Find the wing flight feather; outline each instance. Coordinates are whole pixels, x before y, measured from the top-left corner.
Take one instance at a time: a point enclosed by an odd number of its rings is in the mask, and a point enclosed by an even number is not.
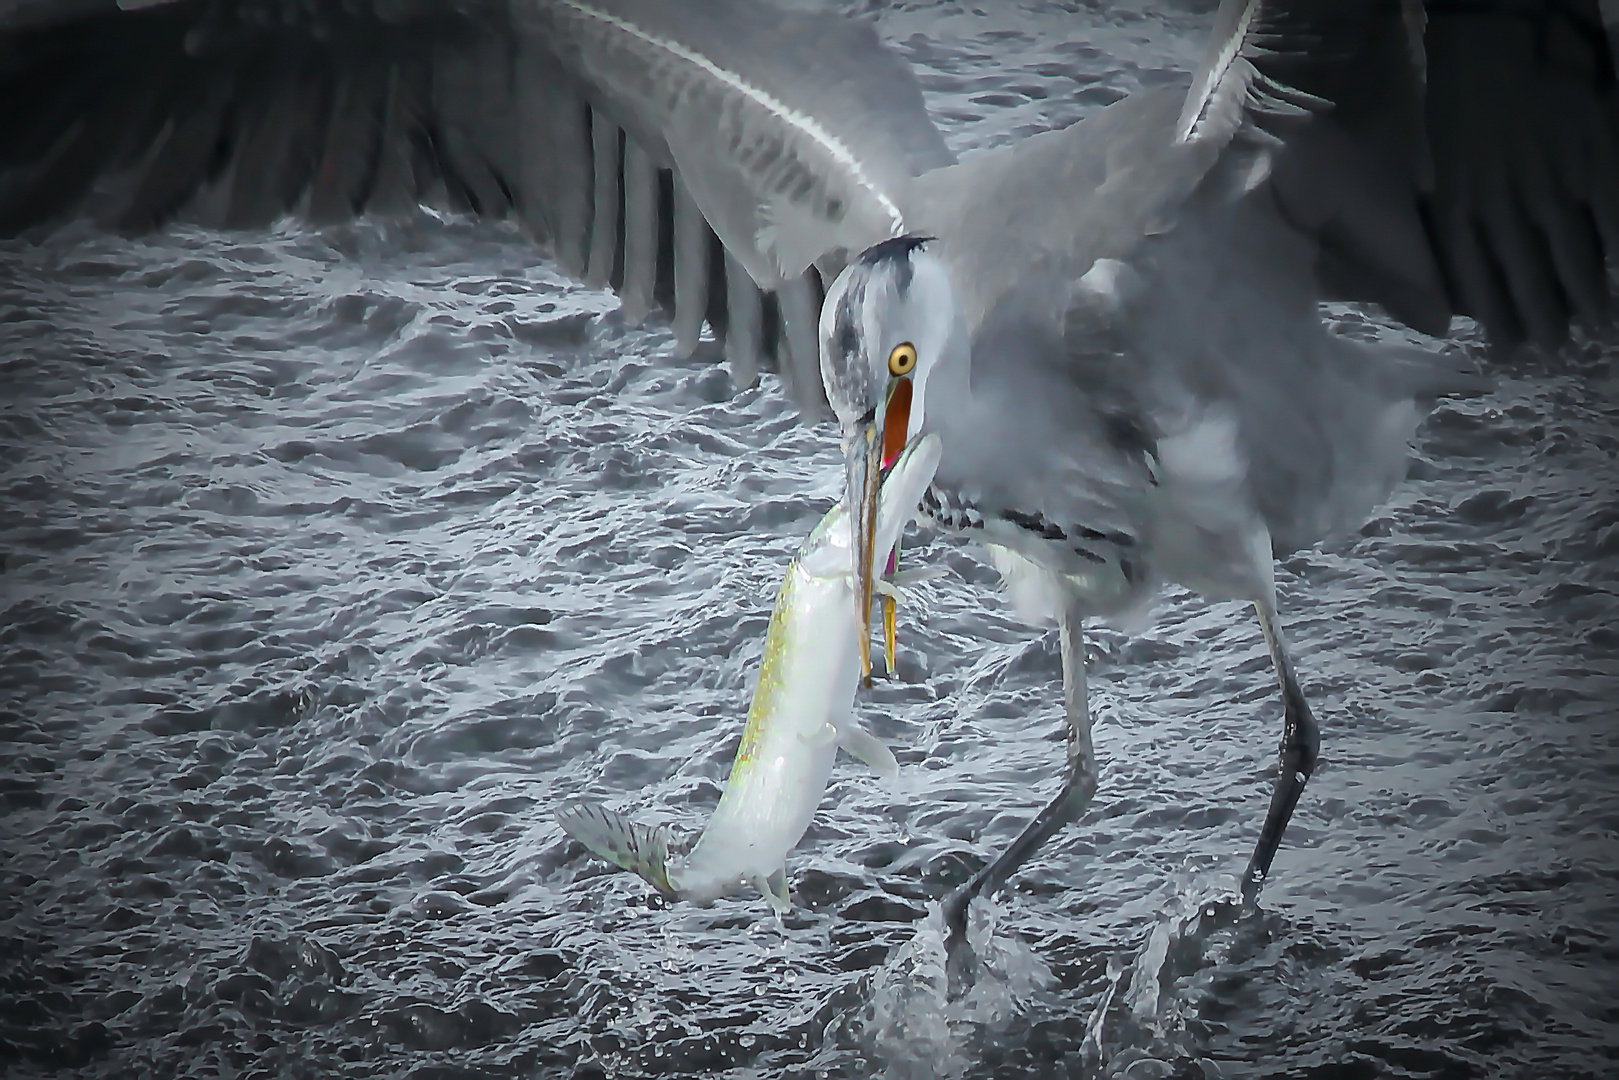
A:
[[[17,234],[78,214],[136,233],[178,218],[226,227],[261,227],[288,213],[325,225],[363,214],[408,214],[425,205],[492,218],[513,217],[552,248],[563,269],[620,292],[633,319],[659,307],[674,317],[681,352],[694,350],[703,322],[723,339],[741,383],[760,370],[782,370],[807,417],[825,408],[804,324],[846,254],[904,230],[901,193],[911,177],[954,160],[927,115],[914,75],[866,23],[834,14],[782,10],[758,0],[473,0],[304,0],[0,0],[0,235]]]
[[[1555,348],[1578,322],[1596,328],[1611,319],[1610,269],[1619,257],[1619,100],[1610,41],[1594,0],[1224,0],[1208,52],[1184,101],[1175,139],[1251,152],[1255,142],[1267,145],[1261,171],[1284,214],[1319,245],[1317,272],[1327,298],[1375,302],[1416,329],[1443,334],[1456,313],[1481,322],[1492,345],[1510,348],[1527,341]]]

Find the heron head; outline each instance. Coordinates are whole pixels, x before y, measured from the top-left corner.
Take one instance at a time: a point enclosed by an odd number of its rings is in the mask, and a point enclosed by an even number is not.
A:
[[[961,315],[944,263],[926,247],[930,238],[903,235],[867,248],[842,271],[827,292],[820,318],[820,360],[824,388],[839,425],[846,466],[845,510],[851,520],[863,674],[869,674],[869,620],[875,558],[886,560],[890,553],[872,551],[881,477],[909,442],[926,432],[928,382],[942,361],[962,346]]]

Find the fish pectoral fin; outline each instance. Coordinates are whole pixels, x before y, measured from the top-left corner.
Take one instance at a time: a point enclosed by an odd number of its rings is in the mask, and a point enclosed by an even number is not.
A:
[[[941,579],[949,574],[948,568],[940,566],[920,566],[896,572],[886,577],[886,581],[902,592],[923,582]]]
[[[903,589],[903,584],[896,585],[891,579],[880,578],[873,581],[873,590],[875,594],[894,600],[896,603],[906,601],[907,597]]]
[[[786,913],[791,907],[790,893],[786,881],[785,864],[768,875],[755,877],[753,884],[767,900],[778,915]]]
[[[800,738],[806,744],[813,747],[823,747],[839,738],[839,731],[832,723],[828,722],[811,731],[801,734]]]
[[[864,729],[851,723],[840,732],[839,743],[847,752],[870,767],[885,779],[890,780],[897,778],[899,768],[897,760],[891,750],[883,743]]]
[[[589,804],[574,804],[558,812],[557,821],[563,830],[598,856],[641,877],[667,897],[678,897],[678,891],[670,881],[668,866],[668,839],[665,830],[639,824],[616,812]]]
[[[909,604],[911,600],[908,591],[921,583],[943,577],[948,572],[944,567],[926,566],[895,572],[873,581],[873,593],[891,599],[897,603]]]

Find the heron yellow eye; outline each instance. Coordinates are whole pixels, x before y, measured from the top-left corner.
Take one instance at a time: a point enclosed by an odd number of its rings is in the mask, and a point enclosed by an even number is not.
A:
[[[898,345],[892,350],[888,358],[888,368],[891,375],[897,377],[909,374],[915,367],[917,360],[916,348],[909,341]]]

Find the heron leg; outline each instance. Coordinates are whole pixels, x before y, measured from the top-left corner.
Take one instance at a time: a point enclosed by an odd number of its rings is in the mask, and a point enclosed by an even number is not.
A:
[[[1279,770],[1265,821],[1243,879],[1241,888],[1244,907],[1252,907],[1265,881],[1291,815],[1318,760],[1320,740],[1319,727],[1298,684],[1273,602],[1257,602],[1255,606],[1282,690],[1284,709],[1284,728],[1279,750]]]
[[[1080,817],[1096,792],[1098,773],[1092,742],[1088,707],[1083,636],[1080,609],[1070,604],[1059,622],[1067,735],[1067,771],[1061,792],[1043,808],[1003,853],[950,893],[941,907],[953,957],[966,945],[967,910],[973,898],[993,894],[1057,831]]]

